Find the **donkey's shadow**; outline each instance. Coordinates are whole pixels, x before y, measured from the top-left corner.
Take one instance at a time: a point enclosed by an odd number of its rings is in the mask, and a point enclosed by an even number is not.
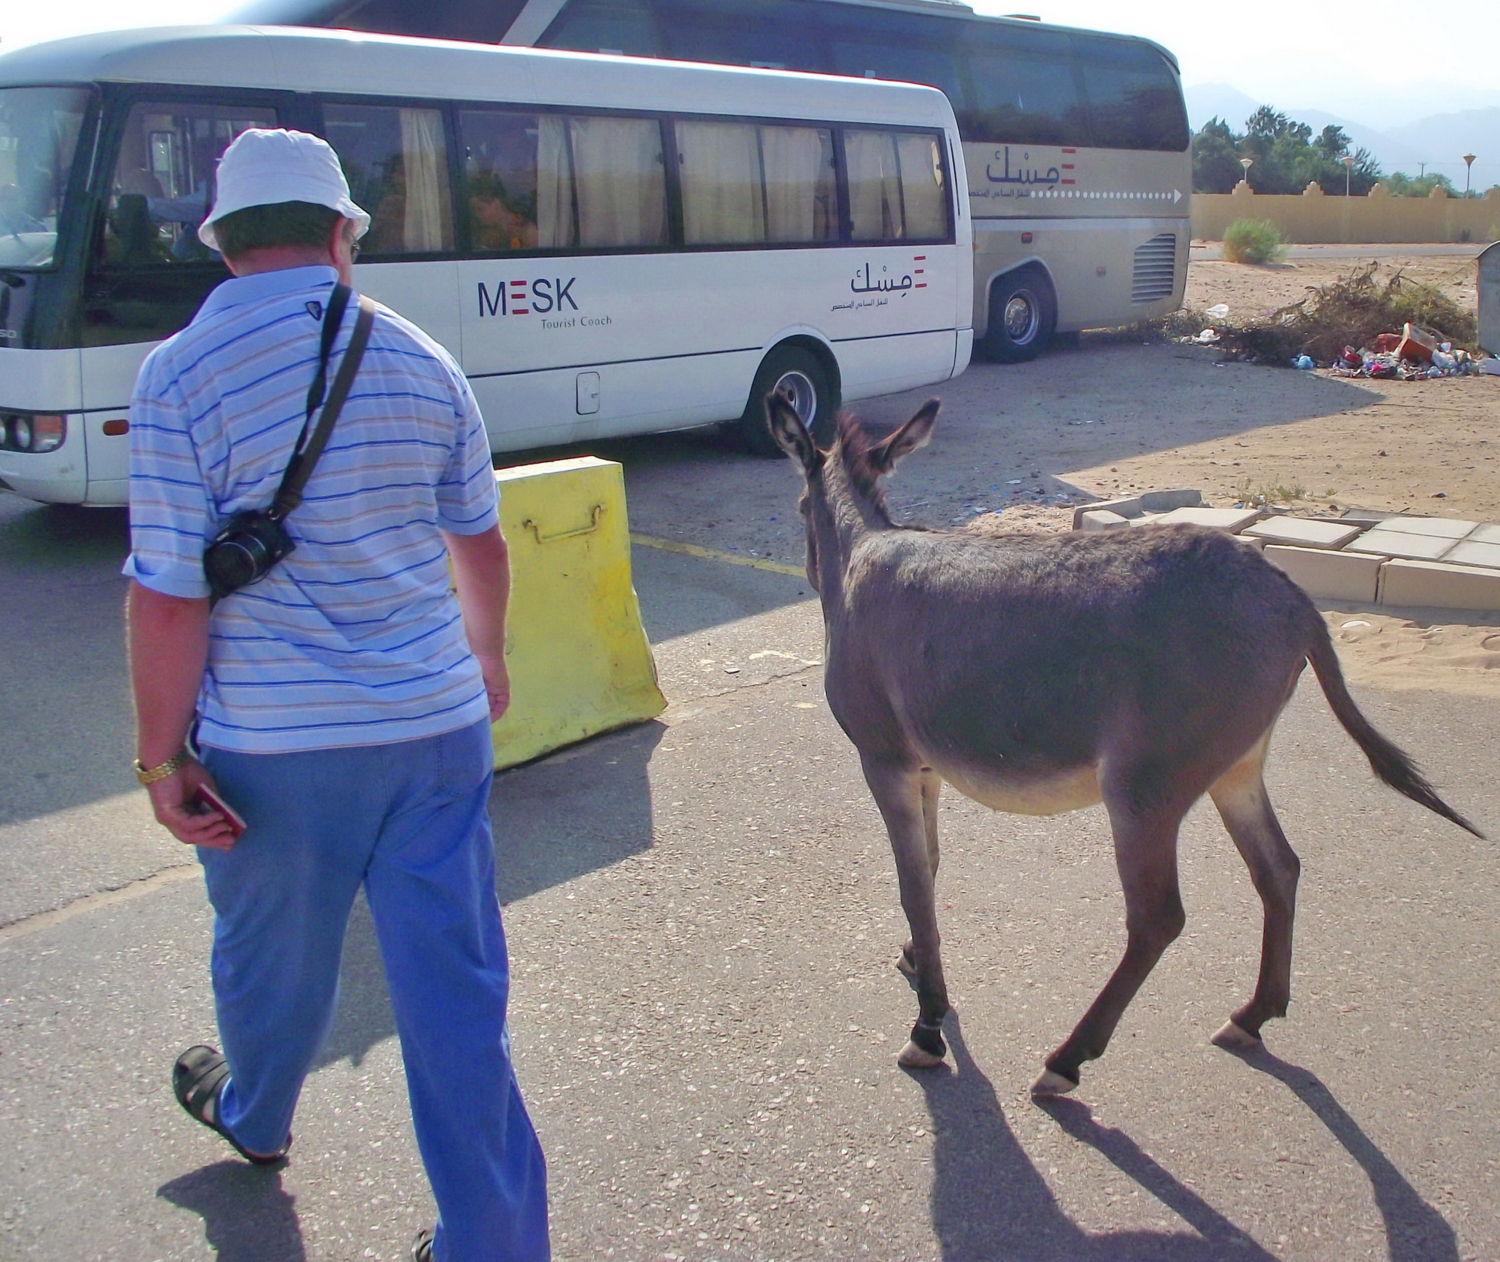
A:
[[[1460,1256],[1455,1232],[1436,1208],[1426,1202],[1337,1100],[1328,1087],[1313,1072],[1282,1060],[1267,1050],[1236,1054],[1249,1066],[1281,1081],[1318,1117],[1369,1177],[1376,1206],[1382,1217],[1387,1238],[1387,1256],[1390,1262],[1457,1262]]]
[[[1037,1103],[1073,1138],[1092,1147],[1195,1230],[1191,1234],[1145,1230],[1089,1235],[1069,1219],[1013,1134],[991,1084],[969,1055],[956,1011],[950,1013],[942,1028],[957,1066],[911,1072],[924,1091],[935,1134],[932,1215],[944,1262],[1215,1262],[1227,1257],[1249,1261],[1275,1257],[1225,1216],[1176,1179],[1121,1130],[1100,1126],[1085,1103],[1063,1097]],[[1316,1075],[1264,1051],[1241,1055],[1246,1064],[1281,1081],[1318,1117],[1367,1174],[1385,1229],[1389,1262],[1459,1262],[1456,1234],[1437,1210],[1428,1204],[1358,1125]]]
[[[1142,1230],[1095,1235],[1084,1232],[1067,1216],[1013,1134],[991,1084],[968,1053],[956,1012],[950,1012],[942,1028],[957,1066],[916,1071],[910,1075],[923,1087],[935,1134],[932,1218],[945,1262],[1141,1262],[1148,1259],[1175,1262],[1219,1262],[1227,1256],[1248,1261],[1273,1257],[1199,1196],[1181,1184],[1121,1132],[1098,1126],[1084,1106],[1067,1099],[1049,1103],[1048,1111],[1070,1134],[1094,1147],[1195,1229],[1194,1233]]]

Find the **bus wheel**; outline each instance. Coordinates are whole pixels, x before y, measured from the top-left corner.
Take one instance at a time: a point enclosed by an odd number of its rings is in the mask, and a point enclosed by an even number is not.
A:
[[[782,344],[767,354],[755,376],[745,411],[738,424],[741,439],[752,454],[779,459],[785,454],[770,435],[764,400],[773,390],[781,390],[789,395],[794,409],[819,444],[831,443],[835,416],[839,403],[827,369],[818,357],[804,347]]]
[[[988,329],[976,347],[987,358],[1004,364],[1033,360],[1048,343],[1056,324],[1056,299],[1051,284],[1043,272],[1033,267],[1026,267],[996,279],[991,288]]]

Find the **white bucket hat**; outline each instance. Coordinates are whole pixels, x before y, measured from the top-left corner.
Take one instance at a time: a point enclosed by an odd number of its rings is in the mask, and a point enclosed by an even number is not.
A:
[[[224,216],[250,207],[296,201],[327,207],[355,223],[355,238],[365,235],[371,217],[351,199],[349,187],[334,149],[324,140],[308,133],[280,129],[250,129],[241,133],[226,149],[217,166],[215,200],[211,213],[198,229],[199,239],[212,249],[219,249],[213,225]]]

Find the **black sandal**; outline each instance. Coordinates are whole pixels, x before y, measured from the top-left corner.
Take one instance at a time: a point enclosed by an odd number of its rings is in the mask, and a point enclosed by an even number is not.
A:
[[[198,1122],[221,1136],[246,1160],[258,1166],[274,1165],[284,1160],[291,1144],[290,1134],[278,1152],[270,1155],[255,1154],[243,1147],[229,1131],[220,1124],[218,1116],[218,1098],[228,1078],[227,1062],[217,1049],[197,1044],[181,1054],[174,1065],[172,1081],[174,1095],[184,1110]],[[208,1117],[206,1107],[213,1104],[213,1118]]]
[[[434,1234],[432,1230],[424,1228],[418,1232],[411,1249],[411,1256],[414,1262],[433,1262],[433,1244]]]

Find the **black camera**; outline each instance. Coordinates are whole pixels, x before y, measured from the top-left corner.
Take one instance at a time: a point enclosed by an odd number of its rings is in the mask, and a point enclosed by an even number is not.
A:
[[[294,551],[295,545],[280,518],[259,509],[236,514],[220,530],[204,552],[203,567],[215,601],[263,578],[275,564]]]
[[[284,518],[301,503],[303,490],[341,408],[367,344],[376,309],[368,298],[359,298],[359,311],[351,338],[325,405],[326,370],[334,339],[353,290],[339,283],[330,295],[327,308],[321,314],[322,325],[317,372],[309,389],[303,426],[273,502],[268,509],[243,511],[228,520],[204,550],[203,567],[214,602],[264,578],[270,569],[296,549],[284,525]],[[314,411],[322,406],[316,427],[309,432]]]

